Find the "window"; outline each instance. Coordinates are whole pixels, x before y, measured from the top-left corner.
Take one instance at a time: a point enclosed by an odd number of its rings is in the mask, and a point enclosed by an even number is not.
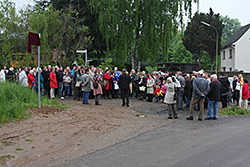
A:
[[[222,59],[225,60],[225,51],[223,51],[223,54],[222,57],[223,55]]]
[[[229,69],[230,73],[232,71],[232,67],[230,67]]]
[[[232,59],[232,49],[230,49],[229,52],[229,59]]]
[[[223,71],[225,72],[226,71],[226,67],[223,67]]]

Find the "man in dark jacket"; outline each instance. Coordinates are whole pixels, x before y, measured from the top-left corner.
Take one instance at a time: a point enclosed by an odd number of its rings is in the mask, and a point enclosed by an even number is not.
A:
[[[131,82],[130,77],[130,76],[126,74],[126,69],[124,69],[122,70],[122,74],[119,78],[119,81],[118,82],[121,89],[122,107],[123,106],[125,106],[125,97],[127,102],[127,104],[126,102],[128,108],[129,106],[129,83]]]
[[[215,119],[216,121],[217,117],[218,106],[220,99],[221,101],[221,91],[222,87],[220,82],[218,81],[217,76],[218,75],[214,74],[212,75],[211,76],[212,82],[210,84],[210,90],[207,96],[208,100],[209,100],[208,103],[208,107],[207,118],[204,119],[208,120]],[[213,111],[213,118],[212,115],[212,109]]]
[[[47,71],[47,67],[45,66],[43,66],[42,73],[41,73],[44,80],[44,95],[45,97],[48,93],[48,96],[50,94],[49,79],[49,72]]]
[[[60,67],[60,68],[57,72],[56,74],[58,86],[58,90],[57,88],[58,92],[57,90],[58,96],[59,98],[64,99],[62,96],[63,84],[63,67]]]
[[[229,92],[229,88],[230,84],[227,76],[226,78],[223,73],[222,73],[219,79],[220,84],[221,82],[222,87],[221,96],[222,108],[226,108],[227,106],[227,96]]]

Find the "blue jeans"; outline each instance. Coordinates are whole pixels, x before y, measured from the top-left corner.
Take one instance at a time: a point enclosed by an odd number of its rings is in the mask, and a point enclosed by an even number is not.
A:
[[[88,104],[88,100],[90,92],[83,92],[83,101],[82,102],[86,104]]]
[[[159,96],[155,96],[156,103],[157,102],[159,102],[160,97]]]
[[[219,101],[215,101],[209,100],[208,103],[208,107],[207,118],[211,118],[212,116],[212,109],[213,111],[213,117],[216,118],[217,118],[217,114]]]
[[[65,97],[68,97],[70,92],[69,93],[70,89],[69,85],[65,85]]]
[[[58,97],[61,98],[62,96],[63,82],[58,82],[58,90],[57,88],[58,92],[56,93],[58,93]]]
[[[186,101],[186,107],[190,107],[190,95],[186,95],[188,96],[184,96]]]

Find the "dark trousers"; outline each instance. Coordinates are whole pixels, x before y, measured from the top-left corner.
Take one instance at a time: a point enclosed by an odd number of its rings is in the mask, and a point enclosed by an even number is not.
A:
[[[74,96],[75,100],[77,98],[83,97],[81,95],[81,92],[80,87],[75,87],[74,90]]]
[[[126,104],[129,105],[129,90],[121,90],[121,93],[122,105],[125,105],[125,97],[126,99],[127,104],[126,102]]]
[[[240,91],[239,90],[235,90],[234,93],[234,100],[236,100],[237,104],[238,106],[239,104],[239,99]]]
[[[100,98],[101,98],[101,94],[97,94],[95,97],[95,103],[96,105],[99,104]]]
[[[148,94],[148,101],[151,102],[152,102],[153,96],[153,94]]]
[[[109,97],[110,95],[110,90],[108,90],[104,89],[104,97]]]
[[[183,107],[183,92],[179,90],[177,92],[177,109],[182,109]]]
[[[226,108],[227,106],[227,96],[221,96],[222,108]]]

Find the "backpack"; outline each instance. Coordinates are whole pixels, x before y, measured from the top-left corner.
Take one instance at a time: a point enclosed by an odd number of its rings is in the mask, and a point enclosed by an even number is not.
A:
[[[96,90],[98,87],[98,83],[97,78],[99,77],[95,77],[93,80],[93,86]]]

